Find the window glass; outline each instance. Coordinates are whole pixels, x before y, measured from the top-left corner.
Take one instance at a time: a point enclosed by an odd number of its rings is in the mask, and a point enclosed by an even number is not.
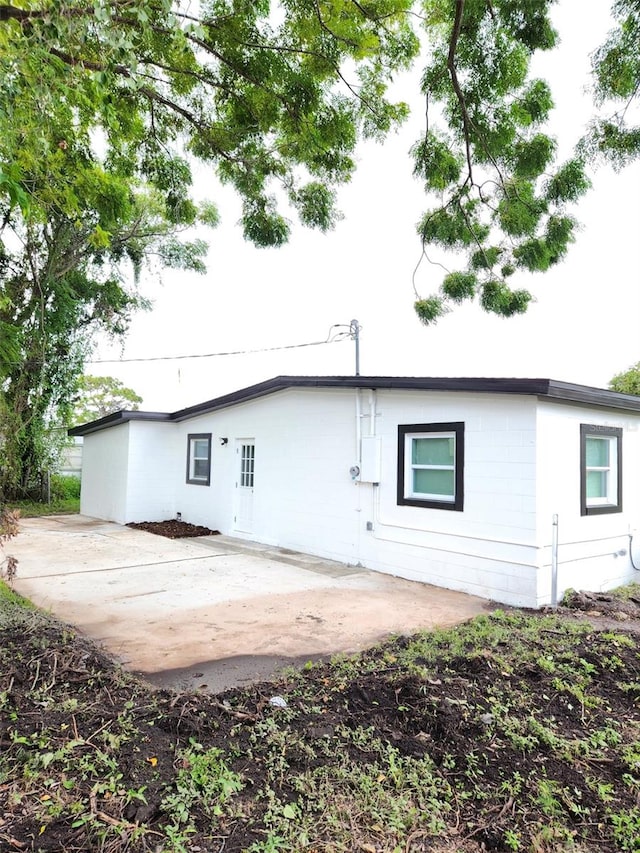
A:
[[[435,437],[431,438],[413,438],[412,460],[413,464],[435,465],[441,465],[454,466],[454,447],[455,439],[452,437]]]
[[[606,498],[608,490],[607,488],[608,472],[604,471],[588,471],[586,478],[586,494],[587,498]]]
[[[193,474],[194,478],[199,479],[206,479],[208,475],[208,459],[194,459],[193,468]]]
[[[444,496],[453,498],[455,493],[455,479],[453,470],[442,470],[414,469],[413,474],[413,492],[417,493]]]
[[[208,458],[208,439],[197,439],[193,441],[193,454],[195,459],[204,459]]]
[[[610,449],[611,439],[607,438],[587,437],[586,442],[586,463],[587,467],[609,467]]]

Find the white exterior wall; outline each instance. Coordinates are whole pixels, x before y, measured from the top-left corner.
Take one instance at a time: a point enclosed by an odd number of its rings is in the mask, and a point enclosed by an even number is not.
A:
[[[82,512],[122,523],[176,517],[233,535],[483,596],[511,605],[534,607],[550,602],[552,517],[558,513],[560,536],[559,594],[568,587],[607,589],[635,576],[629,557],[629,533],[640,525],[640,416],[510,394],[395,390],[359,391],[361,417],[356,419],[356,390],[301,388],[286,390],[177,423],[133,421],[86,437]],[[449,423],[465,423],[464,511],[397,505],[398,425]],[[580,517],[580,422],[623,426],[623,513]],[[255,441],[255,479],[251,528],[240,529],[236,520],[239,471],[238,440]],[[211,485],[186,484],[188,434],[212,433]],[[354,481],[348,469],[360,462],[356,437],[359,430],[363,436],[376,435],[380,450],[379,484]],[[635,542],[635,559],[640,561],[640,542]]]
[[[348,562],[356,561],[357,520],[355,507],[358,491],[349,474],[349,469],[356,461],[354,393],[349,391],[306,390],[281,392],[178,424],[180,435],[178,442],[182,468],[177,489],[176,508],[187,521],[207,525],[222,532]],[[253,530],[239,532],[235,522],[239,459],[235,442],[240,439],[254,439],[256,447]],[[210,487],[186,484],[187,434],[212,432],[211,483]],[[220,437],[228,437],[228,444],[221,446]]]
[[[382,474],[380,486],[361,484],[364,513],[362,523],[361,558],[364,565],[378,570],[514,604],[529,604],[534,596],[537,555],[535,509],[536,467],[535,444],[535,399],[525,397],[444,392],[405,392],[383,391],[377,393],[375,431],[382,439]],[[464,507],[462,512],[440,509],[397,505],[397,453],[398,425],[461,422],[465,423]],[[370,432],[370,420],[366,405],[362,431]],[[370,521],[373,531],[366,531],[366,521]]]
[[[536,598],[537,552],[535,517],[535,399],[513,396],[411,391],[385,391],[376,393],[375,433],[381,438],[381,485],[353,481],[348,469],[359,462],[356,446],[356,391],[349,389],[293,389],[179,423],[178,453],[182,460],[175,508],[186,521],[207,525],[224,533],[284,547],[517,604],[533,604]],[[396,505],[398,424],[464,421],[465,425],[465,512]],[[236,439],[255,439],[256,453],[253,527],[251,532],[237,530],[233,519],[238,467]],[[185,476],[188,433],[212,433],[211,486],[187,485]],[[362,435],[370,434],[369,392],[360,392]],[[229,438],[222,447],[220,437]]]
[[[129,424],[129,451],[126,515],[126,522],[159,521],[175,518],[176,482],[178,471],[182,466],[176,442],[178,436],[176,424],[133,420]]]
[[[129,437],[130,423],[125,423],[115,427],[85,436],[83,446],[83,474],[81,486],[81,514],[123,524],[127,522],[127,494],[129,451]]]
[[[174,443],[176,438],[176,425],[155,422],[132,421],[84,436],[83,477],[81,488],[81,513],[122,524],[141,521],[158,521],[175,517],[175,487],[178,456]]]
[[[558,594],[560,598],[566,589],[606,590],[638,578],[630,560],[630,534],[640,528],[640,416],[614,409],[608,410],[541,401],[538,406],[537,449],[539,476],[537,511],[539,522],[539,543],[543,551],[539,574],[537,604],[542,605],[550,602],[552,522],[555,513],[558,517]],[[622,512],[582,516],[580,501],[580,424],[592,424],[622,428]],[[636,535],[633,550],[636,566],[640,557],[640,547]]]

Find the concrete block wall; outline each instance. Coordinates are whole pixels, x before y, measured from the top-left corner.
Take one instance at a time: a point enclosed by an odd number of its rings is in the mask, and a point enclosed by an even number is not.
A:
[[[375,402],[376,432],[382,439],[382,479],[378,487],[362,483],[364,513],[361,543],[362,562],[372,568],[412,579],[460,590],[512,604],[528,604],[535,598],[537,560],[535,504],[536,484],[535,427],[535,399],[502,395],[485,395],[444,392],[402,392],[380,391]],[[465,423],[464,510],[459,512],[442,509],[401,506],[396,503],[398,424],[461,422]],[[370,521],[373,531],[366,531],[366,521]]]
[[[179,454],[185,465],[188,433],[212,432],[212,471],[210,487],[187,485],[180,471],[176,504],[184,519],[248,538],[481,595],[514,604],[531,603],[535,598],[537,560],[535,508],[535,400],[501,395],[486,396],[454,393],[380,392],[376,396],[375,431],[382,438],[381,485],[354,482],[348,469],[358,462],[355,391],[294,389],[180,423]],[[465,512],[397,506],[397,432],[399,424],[448,422],[465,421]],[[234,504],[238,465],[235,450],[236,438],[253,438],[256,446],[256,462],[253,531],[238,533],[234,526]],[[361,393],[361,433],[370,433],[369,396]],[[221,436],[229,441],[222,447]]]
[[[178,430],[175,424],[132,420],[129,424],[128,473],[126,508],[125,515],[128,522],[157,521],[174,518],[176,513],[176,491],[175,484],[182,462],[177,451]]]
[[[126,423],[85,437],[83,449],[83,473],[81,489],[81,512],[86,515],[123,524],[129,520],[127,516],[127,501],[129,450],[129,432],[130,424]]]
[[[178,479],[176,507],[185,519],[217,528],[225,533],[238,534],[235,524],[239,463],[236,442],[243,439],[254,441],[256,449],[253,530],[241,532],[244,537],[346,561],[354,560],[357,529],[353,502],[356,491],[348,470],[356,462],[354,397],[352,393],[305,391],[286,391],[191,420],[180,425],[179,452],[186,464],[188,433],[203,432],[212,434],[211,487],[186,484],[184,474]],[[229,440],[224,446],[219,442],[224,436]]]
[[[558,515],[558,585],[560,597],[567,588],[606,590],[640,577],[631,565],[629,535],[640,528],[640,418],[624,411],[565,405],[542,401],[538,404],[537,423],[537,452],[539,471],[537,506],[539,546],[543,549],[537,603],[544,604],[549,602],[547,578],[551,570],[552,516]],[[623,428],[622,449],[623,479],[622,512],[584,516],[580,514],[580,424],[593,424]]]

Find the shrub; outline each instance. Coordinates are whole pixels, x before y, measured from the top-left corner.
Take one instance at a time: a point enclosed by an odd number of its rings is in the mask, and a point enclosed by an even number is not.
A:
[[[58,474],[51,474],[50,489],[51,501],[61,501],[80,498],[80,492],[81,482],[79,477],[75,476],[66,476]]]

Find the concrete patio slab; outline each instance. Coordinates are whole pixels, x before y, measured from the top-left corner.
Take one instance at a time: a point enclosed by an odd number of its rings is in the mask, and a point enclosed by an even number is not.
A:
[[[173,684],[179,677],[183,686],[192,686],[186,671],[194,668],[193,685],[201,678],[210,661],[227,661],[232,684],[246,680],[247,662],[261,656],[267,667],[292,659],[309,658],[360,650],[387,636],[459,623],[489,609],[483,599],[279,549],[219,536],[171,540],[150,533],[81,516],[52,516],[21,521],[21,534],[11,542],[11,552],[19,560],[16,590],[102,644],[129,669],[149,674],[172,671]],[[239,673],[234,672],[234,662],[243,661]],[[262,664],[256,668],[264,678]],[[166,682],[160,674],[155,681]]]

